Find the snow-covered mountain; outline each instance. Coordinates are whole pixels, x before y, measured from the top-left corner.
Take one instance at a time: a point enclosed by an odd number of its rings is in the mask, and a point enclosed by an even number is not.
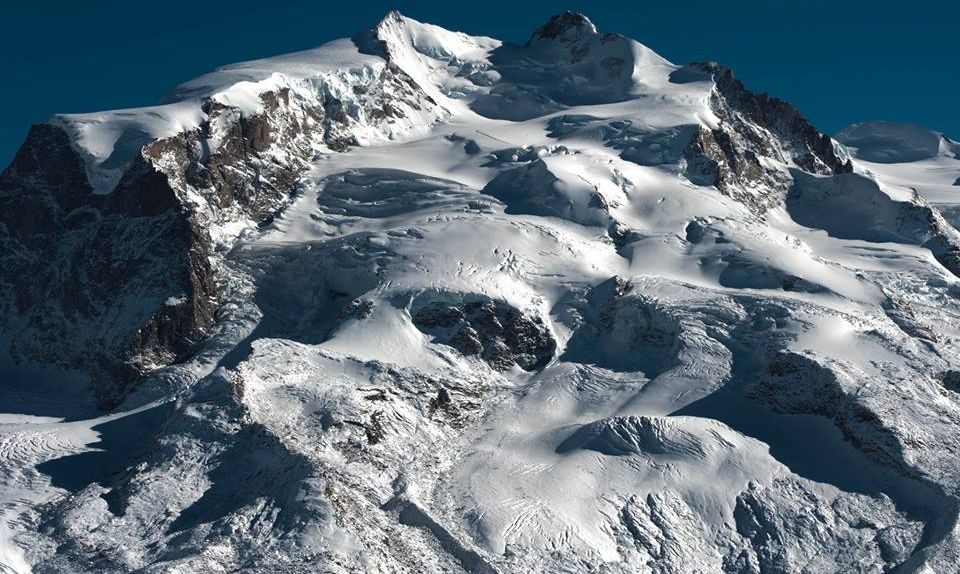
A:
[[[522,46],[453,32],[391,13],[370,31],[305,52],[229,66],[180,86],[157,107],[55,117],[33,128],[0,185],[0,572],[195,572],[956,572],[960,563],[960,243],[960,144],[912,125],[858,124],[829,139],[786,102],[750,91],[728,70],[710,62],[676,66],[633,39],[599,32],[586,17],[570,12],[553,17]]]

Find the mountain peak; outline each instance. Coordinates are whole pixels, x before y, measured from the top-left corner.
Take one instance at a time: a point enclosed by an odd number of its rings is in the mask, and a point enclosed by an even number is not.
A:
[[[389,58],[388,44],[391,40],[404,35],[404,30],[406,26],[406,18],[397,10],[391,10],[372,28],[355,35],[352,40],[362,52]]]
[[[388,12],[381,20],[381,23],[387,21],[402,21],[404,18],[403,14],[399,10],[393,9]]]
[[[710,62],[677,67],[626,35],[601,33],[580,13],[555,15],[523,45],[452,31],[392,12],[363,33],[301,52],[230,65],[184,84],[169,102],[147,108],[59,116],[32,129],[11,167],[0,173],[0,450],[0,572],[202,571],[211,563],[233,572],[302,571],[320,563],[337,572],[485,572],[569,571],[750,572],[956,572],[960,495],[960,196],[960,163],[938,132],[888,124],[853,127],[836,138],[855,147],[850,155],[781,99],[751,92],[728,70]],[[866,163],[867,152],[898,163]]]
[[[528,45],[547,40],[552,40],[562,42],[575,42],[587,37],[598,35],[598,29],[585,15],[570,11],[552,16],[547,23],[536,30],[528,41]]]
[[[407,19],[402,13],[397,10],[390,10],[377,24],[374,28],[374,30],[379,32],[405,26]]]

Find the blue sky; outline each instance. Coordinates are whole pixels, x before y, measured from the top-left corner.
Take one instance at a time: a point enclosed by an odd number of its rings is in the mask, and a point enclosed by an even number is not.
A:
[[[848,0],[738,1],[563,2],[482,0],[477,2],[381,1],[328,2],[297,0],[250,1],[178,0],[150,3],[110,0],[71,2],[35,0],[7,4],[0,20],[0,51],[4,79],[0,98],[0,165],[6,166],[31,124],[57,112],[81,112],[152,104],[177,84],[223,64],[304,49],[372,27],[391,7],[417,19],[468,32],[521,43],[552,14],[568,9],[586,13],[602,31],[621,32],[642,42],[676,63],[710,59],[731,67],[751,89],[767,92],[792,102],[824,132],[831,133],[852,122],[878,119],[918,123],[960,139],[960,115],[957,110],[960,87],[960,6],[947,0],[913,0],[906,2]]]

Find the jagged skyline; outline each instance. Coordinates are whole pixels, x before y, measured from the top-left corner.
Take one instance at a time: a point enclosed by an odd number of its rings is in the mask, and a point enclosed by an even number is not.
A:
[[[342,35],[342,31],[368,28],[393,7],[410,16],[452,29],[522,42],[532,29],[561,8],[585,12],[600,28],[636,38],[678,64],[709,58],[734,69],[753,91],[765,91],[794,103],[822,131],[832,134],[850,123],[875,120],[917,123],[958,138],[960,126],[952,96],[960,85],[951,30],[960,10],[949,3],[920,0],[906,10],[896,2],[706,2],[623,4],[616,2],[488,2],[474,14],[451,2],[375,1],[332,12],[326,4],[305,2],[258,3],[245,0],[218,4],[201,14],[186,0],[167,1],[162,12],[131,10],[128,4],[110,0],[93,4],[54,3],[20,3],[6,8],[4,34],[0,35],[7,85],[0,108],[0,169],[8,164],[31,125],[55,113],[74,113],[148,105],[178,83],[227,63],[314,47]]]

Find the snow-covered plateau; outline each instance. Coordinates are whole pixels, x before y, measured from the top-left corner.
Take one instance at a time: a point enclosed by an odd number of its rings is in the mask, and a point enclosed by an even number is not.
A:
[[[0,182],[0,573],[598,572],[609,573],[950,573],[960,571],[960,172],[960,143],[919,127],[880,123],[853,125],[831,139],[782,100],[749,91],[730,71],[712,62],[676,66],[633,39],[599,32],[584,15],[555,15],[522,46],[453,32],[391,13],[370,31],[304,52],[229,66],[180,86],[155,107],[55,117],[34,127]]]

